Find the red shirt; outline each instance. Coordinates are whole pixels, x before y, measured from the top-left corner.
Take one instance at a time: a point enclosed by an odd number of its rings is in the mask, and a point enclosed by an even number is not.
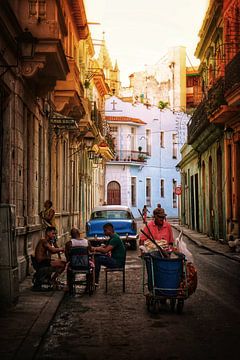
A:
[[[143,229],[143,230],[146,234],[150,235],[150,239],[151,237],[151,236],[148,230],[148,229],[149,228],[154,240],[165,240],[169,243],[173,243],[174,242],[173,238],[173,234],[171,226],[167,221],[164,221],[163,225],[160,229],[155,223],[154,220],[151,220],[148,224],[148,228],[147,227],[146,225]],[[144,242],[147,238],[142,232],[140,235],[140,240]]]

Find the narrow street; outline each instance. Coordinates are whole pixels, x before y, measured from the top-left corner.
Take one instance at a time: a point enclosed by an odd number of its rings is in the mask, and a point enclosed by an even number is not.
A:
[[[145,297],[142,292],[142,261],[138,256],[138,251],[128,251],[127,258],[127,269],[126,294],[121,293],[121,274],[112,274],[108,294],[104,290],[104,279],[102,275],[99,288],[91,298],[80,289],[78,294],[73,298],[66,295],[44,340],[35,359],[84,359],[89,360],[96,359],[134,359],[138,360],[150,358],[154,360],[161,359],[226,359],[238,359],[240,355],[234,355],[238,342],[240,327],[240,312],[239,305],[240,287],[239,282],[240,264],[202,248],[185,239],[189,249],[193,254],[198,273],[198,289],[185,303],[182,315],[172,313],[168,306],[163,306],[159,314],[151,314],[147,312]]]

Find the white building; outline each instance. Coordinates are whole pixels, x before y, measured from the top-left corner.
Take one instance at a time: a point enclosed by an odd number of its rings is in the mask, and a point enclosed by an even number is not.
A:
[[[161,111],[155,106],[148,107],[138,101],[133,104],[123,101],[116,97],[110,97],[105,104],[105,117],[114,138],[115,146],[115,159],[106,163],[106,200],[108,204],[120,204],[128,206],[132,209],[134,216],[139,217],[138,209],[142,209],[144,204],[148,206],[150,213],[160,203],[170,217],[178,217],[177,196],[174,189],[180,184],[180,175],[176,170],[175,166],[180,161],[180,148],[184,144],[186,136],[186,125],[189,118],[185,113],[179,112],[173,113],[170,109],[165,109]]]

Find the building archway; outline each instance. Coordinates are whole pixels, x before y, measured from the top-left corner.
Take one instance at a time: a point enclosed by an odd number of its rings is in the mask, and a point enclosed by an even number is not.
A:
[[[222,152],[220,146],[217,150],[217,206],[218,210],[219,238],[223,239],[223,202],[222,193],[223,189],[222,176]]]
[[[107,188],[107,204],[110,205],[121,205],[121,187],[119,183],[115,181],[112,181],[108,183]]]
[[[212,158],[210,155],[209,160],[208,168],[209,176],[208,192],[209,198],[209,213],[210,218],[209,229],[209,235],[210,237],[214,237],[214,215],[213,190],[213,167]]]

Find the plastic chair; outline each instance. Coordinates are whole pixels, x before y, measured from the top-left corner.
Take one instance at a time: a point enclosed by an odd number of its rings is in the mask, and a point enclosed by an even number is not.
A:
[[[85,285],[87,291],[89,295],[92,295],[95,289],[95,273],[94,268],[91,264],[89,259],[92,259],[92,255],[88,251],[88,247],[72,247],[70,250],[70,260],[67,272],[69,291],[72,295],[76,295],[76,285]],[[85,280],[77,280],[76,277],[77,274],[82,274],[86,275]]]
[[[31,255],[31,261],[33,268],[35,271],[32,281],[33,285],[33,287],[40,290],[42,286],[42,285],[46,285],[50,288],[52,284],[51,283],[51,277],[53,272],[54,272],[51,266],[48,266],[40,268],[38,263],[36,260],[35,256]]]
[[[122,272],[122,289],[124,293],[125,291],[125,272],[126,254],[126,247],[125,249],[125,253],[123,266],[122,267],[114,268],[104,268],[105,274],[105,292],[107,292],[108,288],[108,273],[121,272]]]

